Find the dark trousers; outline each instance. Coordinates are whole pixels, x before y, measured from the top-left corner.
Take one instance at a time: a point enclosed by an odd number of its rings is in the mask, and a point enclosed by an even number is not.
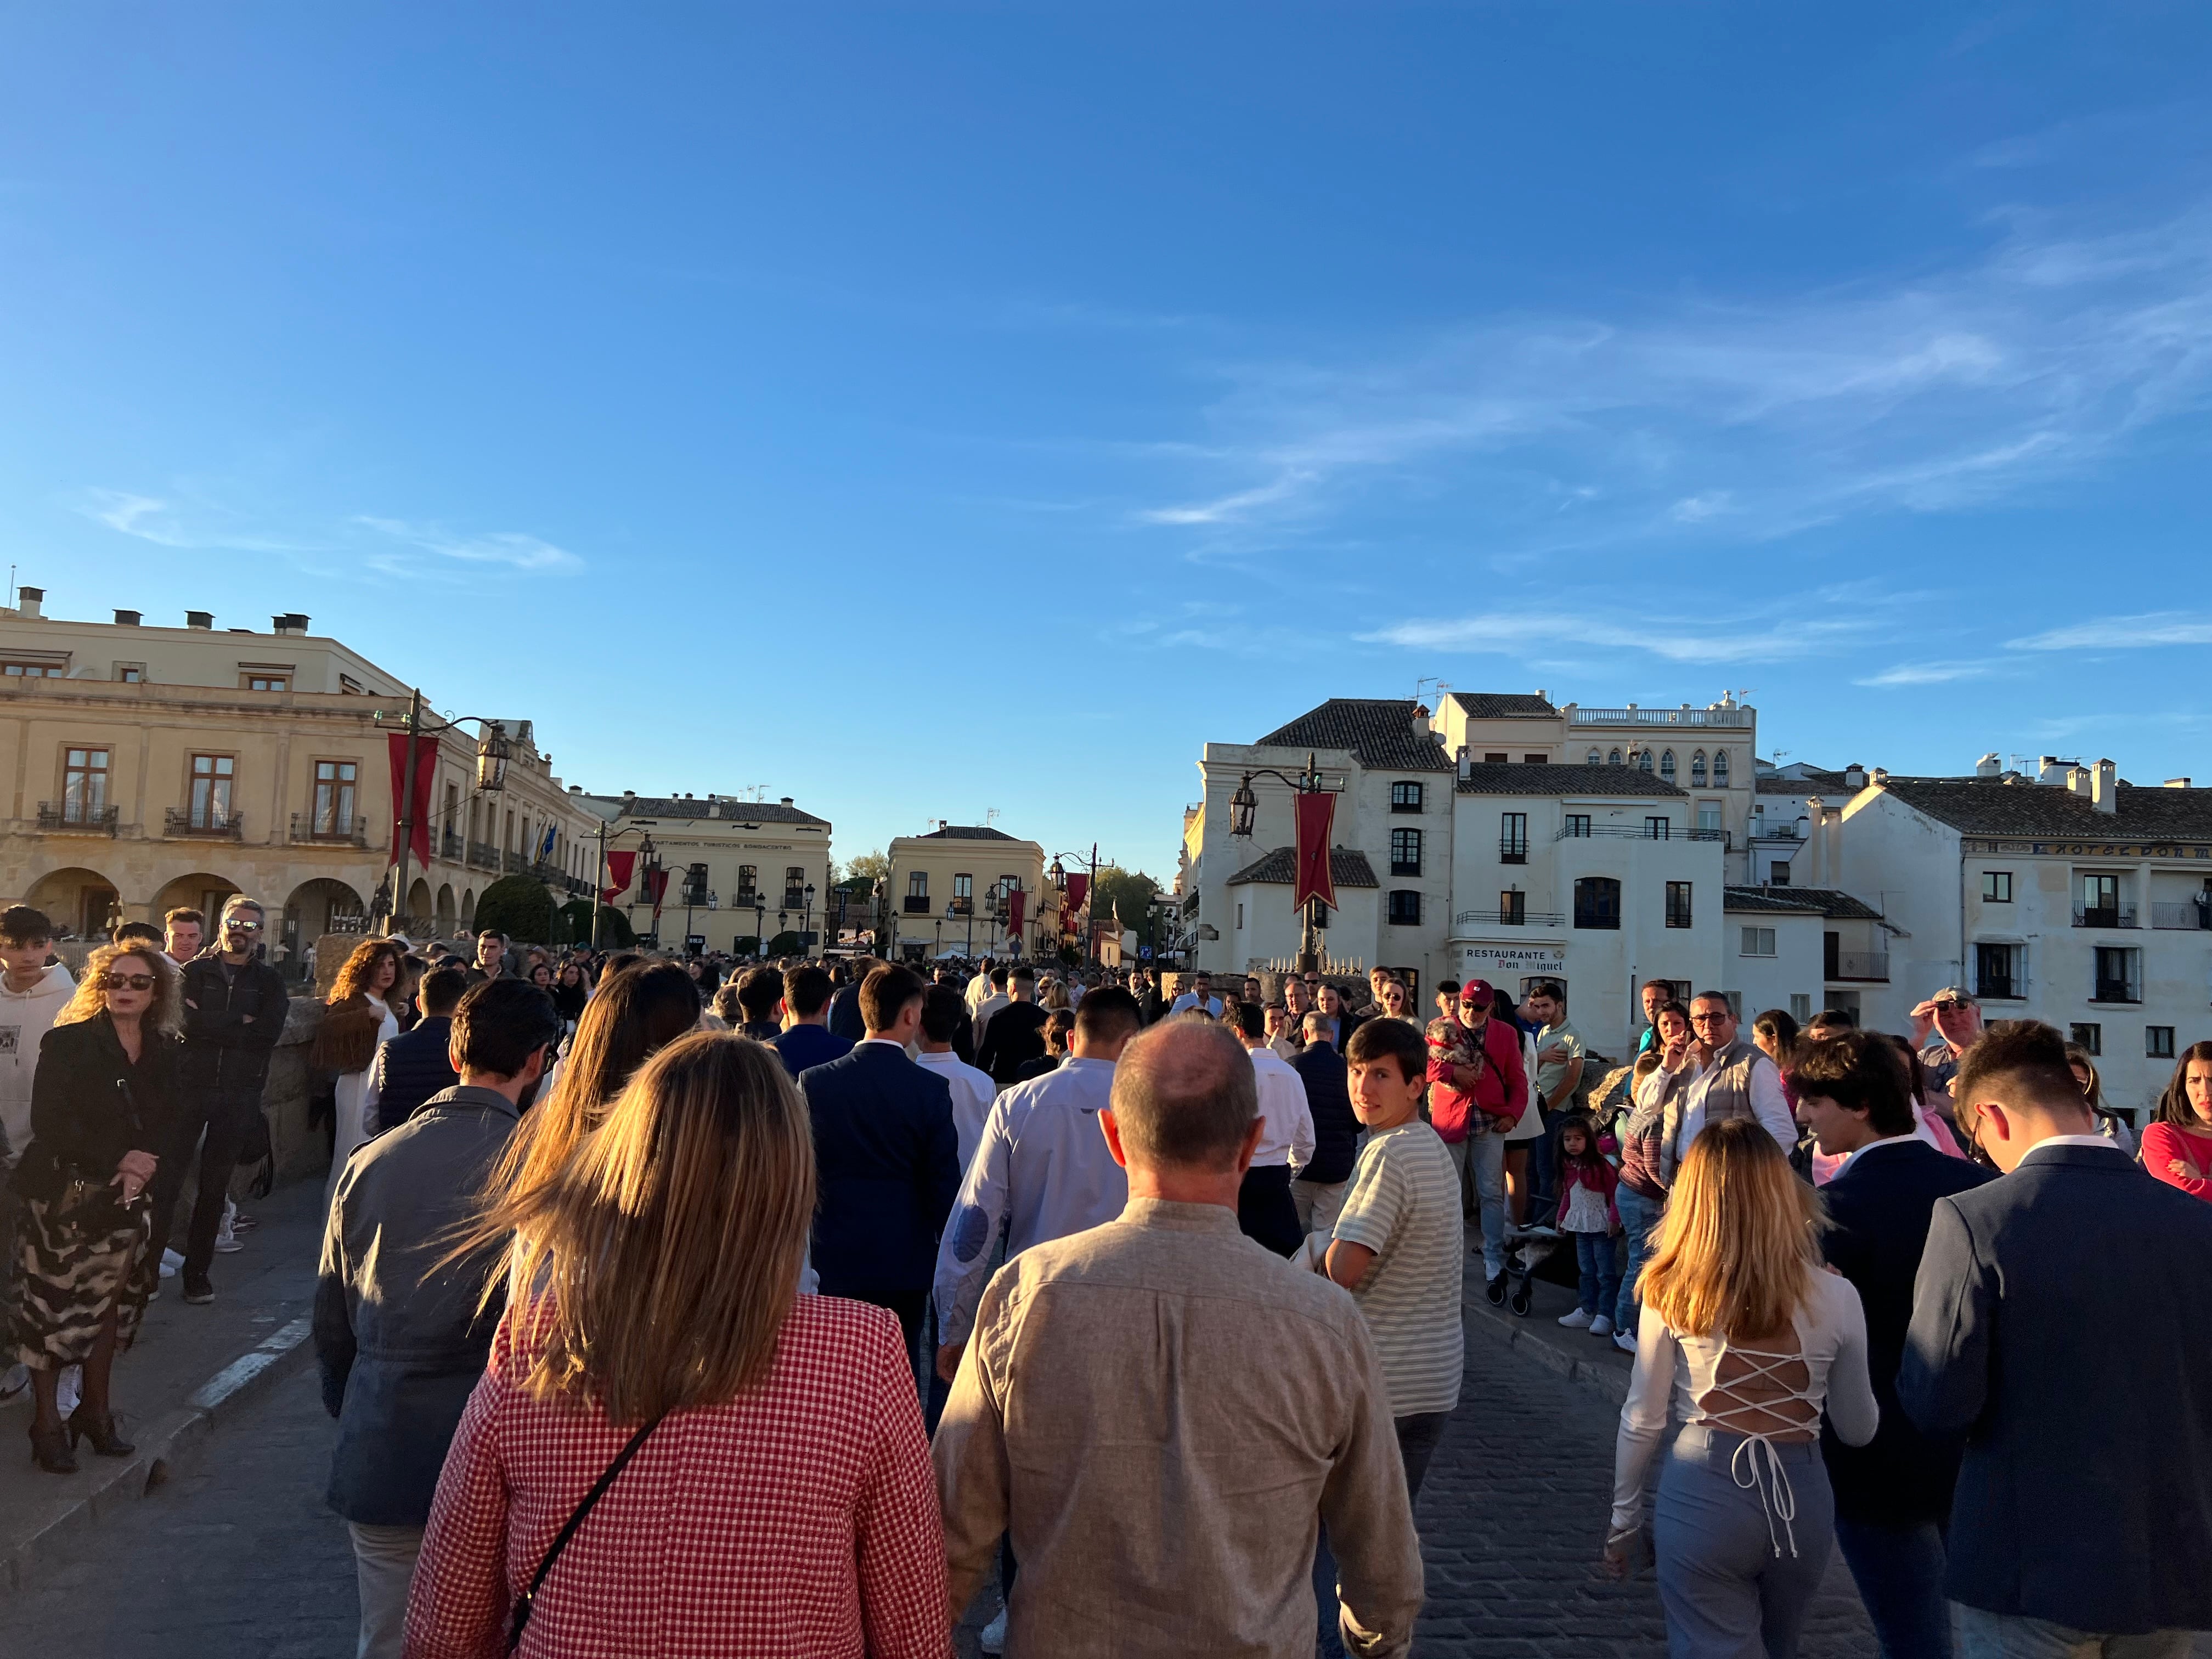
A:
[[[1417,1502],[1419,1492],[1450,1413],[1440,1412],[1396,1416],[1394,1424],[1406,1476],[1410,1506]],[[1325,1523],[1321,1530],[1312,1575],[1317,1614],[1317,1651],[1322,1659],[1345,1659],[1339,1629],[1338,1569]]]
[[[192,1215],[183,1252],[186,1278],[204,1278],[209,1273],[229,1183],[254,1116],[259,1113],[259,1091],[249,1094],[187,1093],[174,1140],[160,1163],[154,1183],[152,1255],[156,1262],[171,1239],[176,1207],[183,1193],[195,1143],[200,1143]]]
[[[1934,1520],[1890,1525],[1850,1521],[1838,1516],[1835,1522],[1836,1540],[1861,1594],[1883,1659],[1951,1659],[1953,1650],[1951,1618],[1944,1591],[1947,1559],[1943,1527]]]
[[[1296,1255],[1303,1246],[1304,1237],[1291,1189],[1291,1173],[1287,1164],[1255,1165],[1247,1170],[1240,1188],[1238,1207],[1239,1226],[1243,1234],[1285,1259]]]

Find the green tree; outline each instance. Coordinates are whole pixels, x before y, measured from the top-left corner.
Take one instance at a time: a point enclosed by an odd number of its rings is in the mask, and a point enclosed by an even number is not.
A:
[[[877,879],[888,879],[890,872],[890,861],[884,851],[876,850],[858,855],[842,867],[836,884],[850,886],[856,883],[863,889]]]
[[[506,933],[511,940],[543,944],[550,939],[553,912],[552,895],[541,879],[523,873],[496,880],[478,896],[473,926],[478,933],[490,928]]]
[[[801,954],[805,948],[799,933],[794,930],[787,930],[773,937],[769,941],[766,955],[775,957]]]
[[[1116,866],[1102,865],[1097,873],[1097,884],[1090,901],[1093,919],[1103,919],[1110,913],[1118,915],[1123,929],[1134,930],[1140,946],[1152,943],[1153,912],[1150,899],[1160,890],[1160,884],[1146,873],[1127,872]]]
[[[561,938],[562,943],[585,944],[591,939],[592,912],[589,902],[580,898],[560,908]],[[618,909],[604,905],[600,906],[601,944],[626,947],[635,944],[635,932],[627,918]]]

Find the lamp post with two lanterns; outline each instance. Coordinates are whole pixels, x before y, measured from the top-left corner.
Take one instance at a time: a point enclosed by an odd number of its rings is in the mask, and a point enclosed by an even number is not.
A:
[[[1313,751],[1310,751],[1306,766],[1295,779],[1271,767],[1246,771],[1231,801],[1231,829],[1232,836],[1249,840],[1253,837],[1258,802],[1251,784],[1257,775],[1273,776],[1300,796],[1321,793],[1322,786]],[[1321,900],[1314,897],[1301,908],[1301,939],[1298,969],[1302,974],[1317,971],[1320,963]],[[1326,848],[1321,856],[1329,856]]]
[[[412,836],[418,772],[419,740],[422,736],[440,737],[465,722],[479,725],[475,787],[479,793],[503,791],[505,769],[513,752],[501,721],[489,717],[459,716],[425,726],[422,695],[418,689],[411,690],[404,732],[408,739],[403,768],[401,798],[397,805],[397,843],[391,906],[395,926],[403,925]],[[386,720],[386,713],[380,709],[373,718],[380,724]]]

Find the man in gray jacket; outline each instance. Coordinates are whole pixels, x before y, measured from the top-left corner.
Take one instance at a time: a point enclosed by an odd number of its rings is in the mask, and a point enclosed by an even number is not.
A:
[[[410,1579],[443,1461],[465,1405],[486,1364],[498,1307],[478,1313],[479,1294],[499,1255],[432,1273],[455,1229],[477,1218],[484,1180],[537,1091],[562,1026],[553,1004],[542,990],[519,978],[495,978],[471,988],[453,1014],[449,1059],[462,1081],[429,1099],[414,1117],[356,1149],[338,1182],[328,1221],[313,1319],[326,1407],[339,1423],[327,1499],[349,1524],[356,1559],[362,1659],[399,1659]]]

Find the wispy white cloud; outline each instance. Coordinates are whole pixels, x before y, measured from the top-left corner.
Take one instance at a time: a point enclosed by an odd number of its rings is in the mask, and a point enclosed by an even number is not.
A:
[[[536,536],[519,532],[456,532],[443,525],[360,514],[317,530],[289,533],[195,492],[181,500],[108,487],[81,490],[70,503],[77,512],[114,532],[170,549],[284,554],[319,563],[334,554],[392,574],[435,574],[441,565],[555,573],[580,569],[584,562],[576,554]]]
[[[1643,653],[1672,664],[1715,665],[1782,660],[1808,654],[1838,652],[1872,635],[1884,624],[1872,615],[1844,620],[1823,618],[1816,613],[1743,615],[1731,617],[1638,617],[1594,614],[1590,605],[1564,601],[1540,611],[1530,603],[1514,602],[1487,613],[1460,618],[1411,621],[1353,635],[1357,642],[1533,659],[1558,653],[1562,647]]]
[[[182,503],[124,489],[93,488],[81,491],[71,504],[78,513],[119,533],[167,548],[301,554],[320,551],[329,544],[310,539],[275,535],[250,527],[221,507],[200,501]]]
[[[1937,662],[1932,663],[1901,664],[1869,677],[1854,679],[1853,684],[1863,687],[1910,687],[1948,683],[1988,677],[1993,671],[1989,665],[1969,662]]]
[[[520,570],[564,571],[582,568],[583,562],[577,555],[532,535],[510,532],[483,532],[473,535],[457,534],[442,526],[357,514],[354,521],[418,550],[465,564],[497,565]]]
[[[2035,651],[2059,651],[2163,646],[2212,644],[2212,617],[2175,611],[2098,618],[2006,641],[2008,649]]]

